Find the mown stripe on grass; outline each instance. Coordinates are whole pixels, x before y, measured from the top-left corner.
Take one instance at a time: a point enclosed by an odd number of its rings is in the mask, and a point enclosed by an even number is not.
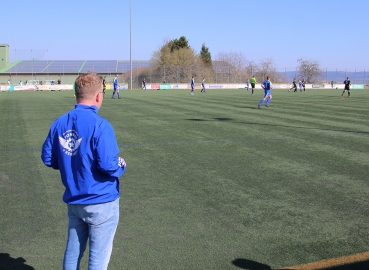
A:
[[[346,137],[349,135],[343,134],[313,134],[315,135],[303,136],[282,136],[264,137],[242,138],[236,138],[214,139],[200,139],[196,140],[176,141],[167,141],[151,142],[147,142],[131,144],[127,143],[128,144],[119,144],[119,146],[124,147],[142,147],[152,145],[181,145],[197,143],[212,143],[227,142],[250,141],[262,141],[269,140],[292,139],[299,139],[315,137]],[[9,153],[14,152],[22,152],[37,151],[41,151],[41,148],[20,148],[18,149],[0,149],[0,152],[4,153],[9,152]],[[358,132],[350,131],[351,134],[355,134],[359,135],[364,133],[362,132]]]

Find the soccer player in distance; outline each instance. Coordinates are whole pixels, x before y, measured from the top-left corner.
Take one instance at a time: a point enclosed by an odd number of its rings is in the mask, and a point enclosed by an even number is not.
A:
[[[289,93],[291,89],[294,89],[294,92],[297,92],[297,86],[296,81],[297,80],[293,79],[292,85],[289,90]]]
[[[302,81],[302,83],[303,91],[306,92],[306,87],[305,89],[306,82],[304,78]]]
[[[190,84],[191,84],[191,95],[194,95],[194,91],[195,87],[194,77],[192,76]]]
[[[103,99],[102,84],[102,79],[98,74],[90,72],[79,76],[75,82],[75,91],[77,103],[73,109],[61,116],[53,122],[42,148],[41,158],[46,166],[60,171],[61,180],[65,188],[63,200],[67,205],[68,223],[68,235],[63,263],[63,270],[80,269],[80,263],[88,242],[89,244],[88,270],[107,269],[113,246],[113,240],[119,220],[119,204],[120,190],[119,177],[125,172],[126,166],[124,159],[118,156],[119,150],[114,131],[112,125],[105,119],[98,115],[98,111],[102,104]]]
[[[202,92],[206,93],[205,81],[205,77],[203,77],[202,84],[201,83],[202,87],[201,93]]]
[[[299,87],[301,93],[303,88],[303,83],[300,79],[299,82]]]
[[[350,97],[350,89],[351,83],[349,77],[347,77],[347,79],[343,82],[344,84],[344,89],[342,94],[341,95],[342,97],[347,90],[348,92],[348,97]]]
[[[106,83],[106,76],[104,76],[103,79],[103,94],[105,97]]]
[[[256,84],[256,80],[255,76],[252,76],[251,80],[250,78],[250,82],[252,90],[252,94],[251,95],[255,94],[254,93],[255,86]]]
[[[259,110],[262,104],[266,101],[265,106],[268,107],[268,105],[270,102],[272,98],[271,92],[270,92],[272,88],[272,84],[270,80],[268,75],[266,80],[262,82],[261,86],[264,90],[264,96],[261,100],[258,106]]]
[[[111,98],[115,99],[114,98],[114,96],[117,91],[118,99],[122,98],[120,96],[119,88],[118,75],[116,75],[113,81],[114,90]]]
[[[142,82],[142,89],[145,89],[146,91],[146,82],[145,77]]]

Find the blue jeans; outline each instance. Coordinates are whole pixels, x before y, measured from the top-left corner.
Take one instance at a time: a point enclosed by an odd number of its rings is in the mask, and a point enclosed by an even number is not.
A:
[[[64,256],[63,265],[63,270],[80,270],[80,263],[87,245],[87,240],[89,240],[89,251],[88,270],[106,270],[110,259],[113,244],[113,240],[119,220],[119,198],[114,201],[106,203],[86,205],[76,204],[78,205],[68,204],[68,215],[69,219],[68,228],[68,237]]]

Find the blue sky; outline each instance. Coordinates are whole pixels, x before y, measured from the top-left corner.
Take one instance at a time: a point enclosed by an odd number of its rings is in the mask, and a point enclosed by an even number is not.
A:
[[[258,62],[264,59],[272,58],[278,70],[294,70],[298,64],[296,59],[301,58],[319,61],[322,69],[333,70],[369,70],[369,0],[307,0],[220,0],[216,1],[204,0],[132,0],[132,60],[149,60],[153,52],[161,46],[164,41],[185,36],[189,41],[190,46],[198,53],[203,43],[208,47],[214,61],[220,52],[242,52],[248,61]],[[0,44],[9,44],[12,61],[23,51],[32,50],[40,53],[45,49],[42,60],[130,60],[130,16],[129,0],[107,0],[103,1],[71,0],[56,1],[52,0],[5,0],[2,6],[0,37]]]

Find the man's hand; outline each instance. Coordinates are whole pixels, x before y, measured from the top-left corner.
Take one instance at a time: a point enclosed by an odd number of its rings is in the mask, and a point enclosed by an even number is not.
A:
[[[124,168],[122,167],[126,167],[126,163],[124,159],[120,157],[118,157],[118,166]]]

